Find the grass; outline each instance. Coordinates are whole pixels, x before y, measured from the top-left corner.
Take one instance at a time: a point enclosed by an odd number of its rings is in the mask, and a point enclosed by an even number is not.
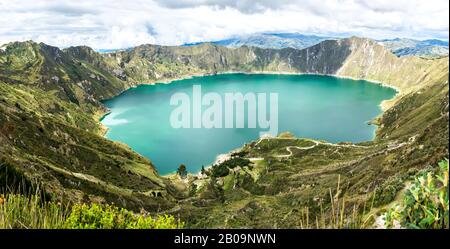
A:
[[[0,195],[0,229],[164,229],[183,228],[185,224],[173,216],[167,215],[161,215],[153,217],[144,212],[136,214],[128,210],[111,205],[91,204],[79,204],[69,205],[58,202],[46,202],[37,194],[26,196],[19,194]]]
[[[229,175],[223,178],[223,187],[226,201],[208,209],[208,217],[199,215],[198,219],[192,221],[187,225],[194,228],[208,227],[225,228],[288,228],[311,229],[359,229],[382,228],[393,228],[393,226],[385,225],[382,220],[393,215],[385,215],[387,206],[379,206],[380,198],[387,201],[389,207],[393,207],[399,202],[408,207],[404,209],[403,227],[410,228],[437,228],[448,227],[448,180],[448,161],[442,161],[438,167],[426,167],[420,171],[411,171],[411,179],[416,177],[415,190],[408,187],[394,193],[392,200],[379,195],[381,191],[372,191],[356,196],[348,192],[348,178],[337,175],[333,185],[329,185],[325,195],[315,195],[308,201],[296,201],[295,192],[288,194],[278,191],[273,181],[268,187],[274,190],[272,194],[267,193],[256,193],[240,179],[247,174],[243,172],[235,175]],[[389,190],[393,182],[387,180],[387,185],[381,188]],[[274,222],[269,221],[272,216],[283,217]],[[305,191],[299,191],[298,194],[304,199]],[[408,200],[403,200],[403,196],[409,196]],[[237,183],[237,188],[233,188],[233,183]],[[279,186],[285,185],[282,181]],[[401,181],[407,181],[406,177]],[[417,188],[423,189],[418,192]],[[258,186],[254,184],[250,186]]]
[[[63,228],[65,221],[69,214],[70,209],[60,203],[49,202],[44,204],[39,196],[40,195],[32,195],[28,197],[18,194],[8,194],[0,196],[0,228],[5,229],[10,229],[21,228],[25,229],[36,228],[46,229],[55,228]]]
[[[373,197],[370,203],[370,208],[367,204],[367,199],[363,204],[363,208],[361,213],[358,203],[351,205],[349,209],[346,197],[344,194],[341,198],[340,196],[341,192],[340,179],[339,175],[335,193],[330,187],[329,192],[329,202],[330,208],[324,210],[323,204],[320,204],[320,213],[313,215],[310,211],[309,207],[306,207],[301,210],[299,220],[301,229],[358,229],[369,228],[373,219],[374,214],[371,214],[370,211],[373,207]]]
[[[184,227],[184,222],[170,215],[160,215],[153,217],[148,213],[143,210],[137,214],[124,208],[120,208],[111,204],[99,204],[93,203],[75,204],[50,201],[45,201],[45,196],[38,188],[35,193],[26,195],[22,194],[10,193],[0,195],[0,229],[171,229]]]
[[[153,217],[143,211],[138,214],[113,205],[89,204],[79,204],[69,205],[58,202],[44,202],[45,197],[37,189],[35,194],[26,195],[13,193],[0,195],[0,228],[7,229],[59,229],[63,228],[68,229],[135,229],[182,228],[186,225],[174,216],[164,215]],[[392,228],[394,219],[407,228],[448,228],[448,160],[444,160],[436,167],[425,172],[420,172],[411,186],[406,189],[406,193],[403,199],[385,214],[387,224],[385,228]],[[306,206],[300,209],[296,215],[297,221],[297,228],[304,229],[360,229],[372,227],[377,214],[374,210],[375,195],[371,194],[362,202],[356,202],[344,193],[342,181],[339,174],[336,188],[328,188],[328,198],[319,204],[319,210]],[[245,203],[245,212],[252,212],[257,210],[260,204],[256,202]],[[295,216],[288,216],[289,220]]]
[[[166,189],[165,181],[159,177],[151,162],[134,152],[124,145],[110,141],[96,134],[99,127],[96,120],[91,117],[89,112],[81,107],[69,102],[64,101],[43,90],[18,84],[7,84],[0,81],[0,140],[2,145],[0,149],[0,179],[5,165],[10,169],[14,169],[21,172],[30,180],[44,180],[46,185],[53,185],[47,189],[58,189],[64,187],[81,191],[92,197],[94,201],[98,197],[103,198],[108,203],[112,202],[119,203],[122,198],[126,199],[128,208],[138,212],[142,205],[147,211],[156,212],[160,209],[171,208],[173,204],[171,193],[157,198],[144,195],[150,191],[160,191]],[[74,196],[70,192],[64,197]],[[0,187],[4,186],[0,181]]]
[[[447,159],[440,162],[435,169],[420,173],[412,184],[407,188],[403,197],[400,201],[394,202],[384,215],[386,229],[397,227],[417,229],[449,229],[449,191],[448,187],[449,175],[448,161]],[[308,207],[303,208],[300,213],[300,228],[333,229],[340,229],[345,228],[358,229],[371,228],[377,212],[373,212],[375,196],[373,194],[368,207],[367,199],[364,205],[362,212],[358,212],[358,207],[355,203],[348,211],[345,194],[339,198],[340,190],[340,177],[339,177],[336,192],[329,190],[330,203],[331,207],[325,212],[321,206],[319,215],[312,216]]]

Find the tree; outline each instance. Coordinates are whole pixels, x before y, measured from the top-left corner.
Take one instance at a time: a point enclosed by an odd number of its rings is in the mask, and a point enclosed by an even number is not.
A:
[[[187,172],[186,167],[184,164],[182,164],[178,167],[177,172],[177,173],[181,178],[185,178],[187,176]]]
[[[212,168],[211,175],[214,177],[224,177],[228,175],[229,174],[229,170],[226,164],[222,163],[223,164],[215,165]]]
[[[201,173],[203,175],[207,174],[206,173],[204,166],[202,164]]]

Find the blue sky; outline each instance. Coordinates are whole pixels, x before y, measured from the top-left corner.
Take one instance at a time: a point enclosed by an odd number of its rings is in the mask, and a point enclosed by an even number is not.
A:
[[[57,0],[0,0],[0,44],[18,40],[33,40],[61,47],[76,45],[87,45],[97,49],[125,48],[147,43],[170,45],[222,39],[237,35],[265,32],[296,32],[308,34],[331,35],[355,35],[378,39],[385,38],[404,37],[420,39],[434,38],[448,40],[449,34],[449,0],[443,0],[303,0],[132,0],[122,1],[100,0],[93,1],[89,0],[65,1]]]

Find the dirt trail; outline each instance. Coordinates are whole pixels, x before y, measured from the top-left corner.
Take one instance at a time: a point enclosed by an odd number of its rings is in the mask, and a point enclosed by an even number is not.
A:
[[[273,157],[280,158],[286,158],[292,156],[293,154],[292,148],[294,148],[300,150],[307,150],[312,149],[319,145],[323,145],[337,147],[346,147],[365,148],[369,148],[372,146],[367,146],[351,144],[336,144],[332,143],[313,140],[308,140],[314,143],[315,144],[307,147],[291,146],[284,147],[288,153],[289,154],[281,155],[276,155]],[[408,141],[406,142],[398,143],[394,143],[387,146],[389,147],[385,149],[384,152],[388,152],[394,150],[395,150],[408,144],[410,144],[414,142],[417,136],[418,135],[413,135],[415,136],[410,137]],[[256,146],[264,140],[276,139],[281,140],[294,140],[298,138],[291,138],[269,137],[263,137],[265,138],[260,138],[256,144],[254,145]],[[253,158],[247,158],[251,161],[260,161],[265,159],[261,157],[255,157]]]
[[[292,147],[293,148],[300,150],[307,150],[312,149],[318,145],[321,144],[317,141],[312,141],[316,144],[307,147],[291,146],[287,146],[285,149],[290,153],[286,155],[276,155],[275,157],[281,158],[284,157],[289,157],[293,155]]]
[[[289,153],[290,154],[282,155],[276,155],[275,157],[281,158],[288,157],[292,156],[293,154],[292,148],[295,148],[301,150],[307,150],[312,149],[320,144],[321,145],[331,146],[336,147],[348,147],[365,148],[369,148],[369,146],[365,146],[352,144],[334,144],[332,143],[313,140],[309,140],[315,144],[307,147],[291,146],[287,146],[286,149]],[[260,138],[256,144],[254,145],[256,146],[264,140],[276,139],[281,140],[294,140],[298,138],[290,138],[270,137],[266,137],[264,138]],[[249,160],[254,161],[263,160],[263,158],[249,158]]]

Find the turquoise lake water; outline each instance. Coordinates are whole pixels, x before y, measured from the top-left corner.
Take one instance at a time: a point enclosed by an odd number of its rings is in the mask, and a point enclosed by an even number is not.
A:
[[[182,92],[192,97],[193,85],[201,85],[201,93],[216,92],[223,98],[225,93],[267,93],[267,102],[269,102],[269,93],[278,93],[278,133],[288,131],[299,137],[326,140],[330,142],[340,142],[344,141],[357,142],[372,140],[375,134],[376,126],[368,125],[368,121],[376,117],[382,112],[379,105],[384,100],[390,99],[396,95],[395,90],[365,81],[345,79],[328,76],[310,75],[222,74],[175,81],[170,84],[142,85],[128,90],[116,97],[103,102],[112,112],[100,121],[110,129],[105,136],[112,140],[125,143],[133,149],[153,162],[160,174],[166,174],[174,172],[180,164],[185,164],[189,172],[198,172],[202,165],[206,166],[215,161],[217,154],[222,154],[239,147],[248,142],[258,139],[263,129],[248,128],[246,121],[246,128],[172,128],[169,117],[176,106],[170,105],[171,95]],[[209,106],[203,106],[203,112]]]

